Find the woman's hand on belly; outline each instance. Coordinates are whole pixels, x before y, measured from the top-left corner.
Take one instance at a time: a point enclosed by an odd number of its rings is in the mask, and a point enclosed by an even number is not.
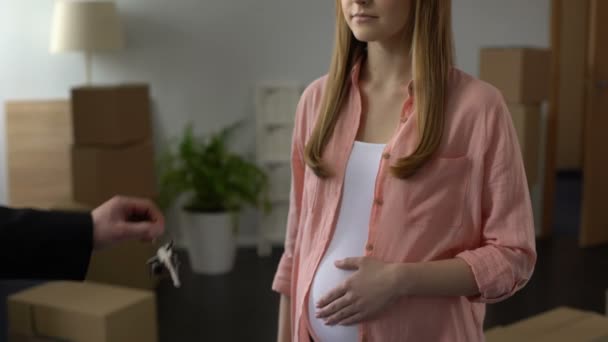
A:
[[[317,304],[317,317],[325,320],[327,325],[350,325],[359,323],[368,319],[385,309],[399,297],[397,279],[396,264],[386,263],[370,257],[362,257],[358,258],[349,258],[335,262],[336,267],[345,270],[357,271],[342,284],[325,295]]]

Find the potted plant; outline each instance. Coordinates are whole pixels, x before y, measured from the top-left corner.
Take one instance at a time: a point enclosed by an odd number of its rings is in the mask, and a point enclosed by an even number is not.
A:
[[[268,196],[268,177],[259,167],[229,150],[228,143],[239,124],[237,123],[207,137],[195,136],[192,125],[187,126],[178,144],[171,144],[160,160],[160,203],[163,208],[170,207],[181,195],[185,196],[184,215],[184,234],[188,242],[187,246],[193,271],[205,274],[221,274],[229,272],[233,268],[236,251],[236,231],[238,224],[238,215],[243,206],[250,205],[268,211],[270,207]]]

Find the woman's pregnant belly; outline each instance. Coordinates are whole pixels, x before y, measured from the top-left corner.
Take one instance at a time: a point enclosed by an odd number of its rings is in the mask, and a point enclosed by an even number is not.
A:
[[[347,326],[337,325],[331,326],[325,325],[325,320],[314,317],[318,310],[316,306],[319,301],[324,296],[341,284],[352,275],[355,271],[345,271],[338,268],[333,264],[337,260],[357,256],[361,256],[362,247],[354,248],[349,248],[349,246],[340,246],[333,251],[328,250],[318,267],[310,289],[308,308],[308,312],[310,323],[312,330],[320,342],[357,342],[359,333],[357,325]]]

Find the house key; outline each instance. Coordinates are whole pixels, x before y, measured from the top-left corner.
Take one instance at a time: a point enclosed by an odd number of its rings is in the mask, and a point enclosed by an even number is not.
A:
[[[173,250],[173,241],[170,242],[160,247],[154,257],[150,258],[147,262],[150,268],[151,273],[155,275],[159,275],[163,273],[163,270],[167,270],[171,277],[174,287],[179,288],[181,285],[178,274],[178,269],[180,264],[177,256]]]

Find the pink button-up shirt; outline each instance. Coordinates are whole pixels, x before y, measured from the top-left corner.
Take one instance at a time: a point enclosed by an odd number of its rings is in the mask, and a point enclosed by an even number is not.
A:
[[[398,129],[385,148],[377,176],[365,255],[390,263],[410,263],[460,258],[470,266],[481,293],[479,297],[404,297],[377,317],[359,325],[359,341],[434,341],[484,341],[482,330],[486,303],[498,302],[512,295],[524,286],[532,274],[536,259],[533,219],[527,183],[519,145],[509,112],[499,90],[454,68],[450,75],[444,133],[442,143],[436,155],[414,177],[404,180],[391,176],[389,166],[399,158],[411,154],[418,144],[417,117],[413,113],[414,93],[404,107]],[[272,288],[291,298],[291,309],[293,341],[309,341],[309,324],[307,310],[307,300],[314,274],[331,240],[338,216],[346,166],[358,129],[362,112],[360,89],[358,83],[360,64],[353,68],[349,90],[332,137],[322,158],[336,175],[328,179],[318,178],[304,162],[303,152],[318,116],[326,78],[315,81],[304,91],[297,109],[292,148],[292,184],[284,254],[280,262]]]

